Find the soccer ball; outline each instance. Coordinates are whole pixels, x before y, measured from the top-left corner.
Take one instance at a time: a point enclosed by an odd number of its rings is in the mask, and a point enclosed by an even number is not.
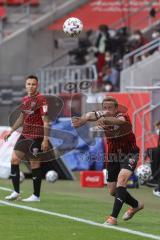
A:
[[[56,171],[52,170],[51,170],[47,172],[45,176],[46,181],[49,182],[54,182],[58,179],[58,175]]]
[[[148,178],[150,178],[152,174],[151,167],[147,164],[143,164],[139,166],[136,170],[136,175],[138,176],[140,183],[141,184],[142,184],[146,181],[150,179]]]
[[[64,22],[63,26],[63,30],[65,34],[71,37],[78,37],[81,32],[82,32],[83,28],[83,24],[80,19],[72,17],[70,18],[69,18]]]

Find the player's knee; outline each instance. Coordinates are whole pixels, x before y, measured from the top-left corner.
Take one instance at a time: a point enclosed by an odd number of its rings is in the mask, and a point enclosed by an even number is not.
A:
[[[128,180],[125,176],[120,176],[122,177],[119,177],[117,182],[117,186],[124,186],[125,187],[127,183],[127,179]]]
[[[24,157],[20,154],[18,153],[20,152],[13,151],[12,155],[11,164],[16,165],[20,164],[20,163],[23,158]]]
[[[11,164],[16,165],[18,165],[21,161],[21,160],[16,154],[12,154]]]
[[[116,193],[117,192],[114,191],[110,192],[110,195],[114,197]]]
[[[108,191],[111,196],[115,196],[115,189],[110,189],[109,187]]]
[[[36,161],[30,161],[30,163],[31,169],[35,169],[40,167],[40,163]]]
[[[14,165],[18,165],[20,163],[20,159],[16,157],[13,157],[11,161],[11,164]]]

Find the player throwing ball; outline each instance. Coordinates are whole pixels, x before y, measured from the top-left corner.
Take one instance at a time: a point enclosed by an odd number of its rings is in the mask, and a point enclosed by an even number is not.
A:
[[[118,216],[122,207],[124,203],[130,205],[130,207],[123,216],[123,220],[128,220],[132,218],[136,212],[144,208],[144,205],[131,196],[127,189],[126,190],[128,180],[133,173],[138,161],[139,153],[139,149],[136,144],[136,139],[134,134],[132,130],[132,125],[131,123],[125,107],[119,105],[116,99],[111,96],[107,96],[102,103],[102,111],[97,111],[89,112],[78,118],[73,116],[72,122],[74,127],[79,127],[89,121],[95,121],[97,128],[103,129],[105,137],[107,140],[108,150],[107,155],[108,183],[108,188],[109,192],[114,198],[114,202],[112,212],[110,216],[106,218],[105,224],[110,225],[116,225]]]

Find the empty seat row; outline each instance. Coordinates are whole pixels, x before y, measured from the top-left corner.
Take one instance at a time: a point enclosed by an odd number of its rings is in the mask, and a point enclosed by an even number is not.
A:
[[[0,19],[4,20],[7,16],[7,12],[5,7],[0,6]]]
[[[0,0],[0,5],[9,5],[16,6],[21,5],[25,3],[30,3],[31,6],[38,6],[40,4],[40,0]]]

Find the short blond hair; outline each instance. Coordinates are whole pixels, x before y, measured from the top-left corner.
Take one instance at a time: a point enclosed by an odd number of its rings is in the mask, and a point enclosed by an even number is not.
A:
[[[116,108],[117,106],[118,108],[118,102],[115,98],[111,96],[108,96],[104,98],[102,102],[102,107],[105,101],[106,102],[113,102]]]
[[[158,121],[155,123],[155,127],[160,127],[160,121]]]

